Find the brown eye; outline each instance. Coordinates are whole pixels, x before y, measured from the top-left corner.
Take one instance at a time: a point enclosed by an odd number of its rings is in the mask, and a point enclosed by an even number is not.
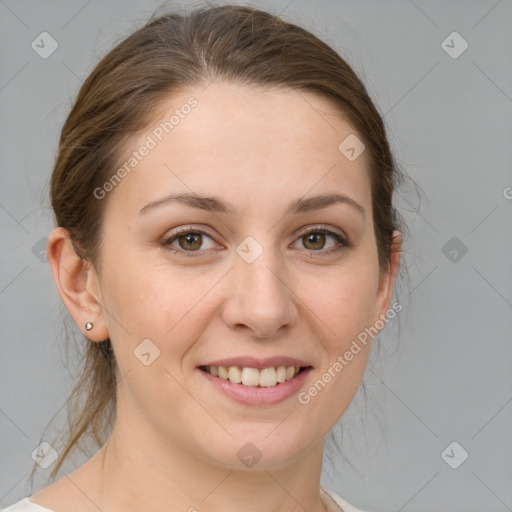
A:
[[[198,233],[190,233],[185,235],[179,236],[177,239],[181,248],[185,250],[189,250],[196,251],[201,247],[202,243],[202,234]]]
[[[195,253],[201,254],[206,252],[205,250],[215,248],[215,243],[210,235],[200,230],[194,229],[180,229],[178,232],[163,241],[163,246],[176,254],[186,256],[191,256]]]
[[[302,245],[302,249],[323,256],[327,256],[352,247],[352,246],[344,236],[332,230],[325,227],[319,227],[315,229],[310,229],[302,234],[295,243]]]
[[[318,232],[314,232],[306,235],[302,237],[303,243],[306,249],[314,250],[318,250],[323,248],[325,244],[325,238],[326,240],[325,234]]]

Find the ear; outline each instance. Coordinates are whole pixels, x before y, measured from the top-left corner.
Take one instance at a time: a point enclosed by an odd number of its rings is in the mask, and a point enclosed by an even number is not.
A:
[[[400,258],[402,243],[402,235],[397,229],[393,233],[391,259],[390,263],[385,271],[382,271],[379,280],[379,285],[377,295],[376,313],[377,315],[374,321],[374,325],[379,319],[382,320],[387,316],[386,314],[389,309],[397,274],[400,266]]]
[[[56,227],[49,236],[47,247],[47,256],[58,291],[62,300],[82,332],[90,339],[94,341],[102,341],[108,339],[109,335],[104,316],[104,311],[101,298],[98,275],[88,260],[82,259],[75,252],[68,232],[65,228]],[[84,330],[87,322],[93,322],[93,329],[89,331]]]

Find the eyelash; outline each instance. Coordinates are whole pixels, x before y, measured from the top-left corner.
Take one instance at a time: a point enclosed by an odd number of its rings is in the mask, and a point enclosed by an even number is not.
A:
[[[317,226],[319,227],[310,228],[300,233],[297,240],[311,234],[321,233],[332,237],[337,241],[339,245],[325,250],[313,250],[303,249],[313,253],[318,253],[322,256],[327,256],[352,247],[351,243],[338,233],[323,226]],[[189,257],[197,257],[196,253],[205,252],[200,250],[196,251],[186,251],[182,249],[177,249],[171,246],[170,244],[181,236],[189,234],[200,234],[212,238],[208,233],[200,229],[184,228],[180,228],[170,237],[164,239],[162,244],[165,249],[180,256]]]

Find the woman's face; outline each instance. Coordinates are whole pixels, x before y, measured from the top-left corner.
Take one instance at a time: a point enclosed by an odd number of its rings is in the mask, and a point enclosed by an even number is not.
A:
[[[372,214],[367,154],[354,144],[354,130],[337,113],[331,103],[313,94],[286,89],[260,89],[214,81],[205,88],[190,88],[171,98],[148,129],[131,142],[129,172],[105,195],[106,207],[97,298],[103,307],[103,317],[95,318],[95,333],[104,329],[112,341],[120,370],[118,426],[143,445],[148,439],[174,454],[181,450],[204,460],[232,468],[248,466],[276,467],[294,462],[318,445],[348,406],[362,378],[369,353],[371,336],[364,336],[365,328],[381,327],[390,302],[394,272],[380,274]],[[221,365],[233,381],[242,378],[248,385],[223,379]],[[294,377],[294,366],[308,368]]]

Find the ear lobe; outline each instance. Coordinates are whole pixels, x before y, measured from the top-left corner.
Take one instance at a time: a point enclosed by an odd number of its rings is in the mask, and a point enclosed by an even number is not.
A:
[[[49,236],[47,247],[47,256],[59,295],[80,329],[88,338],[94,341],[103,341],[109,337],[104,317],[100,294],[98,292],[98,276],[89,261],[80,259],[73,247],[68,230],[61,227],[56,227]],[[92,330],[86,332],[85,327],[86,322],[93,322],[94,326]]]
[[[400,231],[396,230],[393,233],[393,240],[392,245],[391,260],[389,265],[385,272],[382,272],[379,282],[379,286],[377,296],[377,312],[378,314],[375,321],[382,316],[385,316],[390,306],[391,299],[393,295],[394,286],[400,265],[402,238]]]

